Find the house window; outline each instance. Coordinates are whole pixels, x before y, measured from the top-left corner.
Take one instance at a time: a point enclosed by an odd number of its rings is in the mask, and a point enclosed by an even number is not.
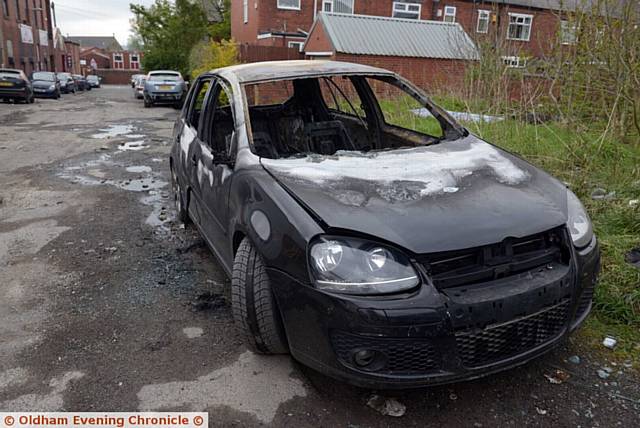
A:
[[[402,2],[394,2],[393,4],[392,17],[396,18],[415,19],[420,19],[421,13],[421,4],[410,3]]]
[[[20,5],[20,1],[19,0],[15,0],[16,12],[17,20],[20,21],[21,21]]]
[[[509,13],[509,24],[508,28],[507,37],[510,40],[530,41],[532,21],[533,16],[521,14]]]
[[[444,14],[443,21],[446,22],[455,22],[456,20],[456,7],[450,6],[445,6],[444,9]]]
[[[479,10],[478,13],[478,18],[476,32],[485,34],[488,33],[490,18],[490,11],[486,10]]]
[[[139,58],[138,54],[131,54],[130,59],[130,68],[133,69],[138,70],[140,67],[139,62]]]
[[[354,14],[354,0],[323,0],[322,7],[323,12],[329,12],[349,14]]]
[[[502,58],[503,62],[507,67],[512,68],[524,68],[526,65],[526,59],[521,57],[515,56],[503,56]]]
[[[566,20],[561,20],[560,24],[561,24],[560,28],[561,32],[561,40],[562,44],[569,45],[575,44],[577,39],[576,34],[576,25]]]
[[[280,10],[281,9],[300,10],[300,6],[301,0],[277,0],[277,6]]]
[[[290,48],[294,48],[298,49],[299,52],[302,52],[304,44],[304,42],[298,41],[289,41],[288,43],[288,47]]]
[[[2,5],[3,13],[5,17],[9,17],[8,0],[2,0]]]
[[[243,0],[243,21],[245,24],[248,23],[248,0]]]
[[[124,67],[123,55],[120,53],[115,53],[113,54],[114,68],[119,69],[125,68]]]

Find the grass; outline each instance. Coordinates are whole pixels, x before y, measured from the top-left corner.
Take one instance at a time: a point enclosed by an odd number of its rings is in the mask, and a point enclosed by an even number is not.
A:
[[[603,267],[594,300],[594,310],[585,330],[585,337],[598,337],[600,342],[604,334],[611,334],[621,339],[620,350],[635,350],[635,355],[640,354],[637,347],[640,342],[640,271],[625,261],[625,254],[633,248],[640,246],[640,205],[630,206],[630,200],[640,199],[640,140],[630,144],[617,141],[609,135],[604,135],[595,129],[599,125],[591,124],[580,130],[572,129],[560,123],[550,123],[535,125],[509,119],[497,122],[465,123],[466,127],[480,137],[522,157],[565,182],[581,199],[590,215],[601,246]],[[466,103],[449,97],[441,97],[434,100],[447,110],[466,111]],[[395,115],[402,106],[388,100],[380,103],[386,114]],[[604,189],[605,193],[614,192],[611,199],[595,200],[590,196],[595,189]],[[420,129],[430,130],[434,123],[426,122]],[[414,124],[410,120],[406,125]]]

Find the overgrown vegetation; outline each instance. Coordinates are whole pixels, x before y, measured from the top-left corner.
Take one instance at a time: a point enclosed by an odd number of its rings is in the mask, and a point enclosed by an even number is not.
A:
[[[434,99],[449,110],[502,115],[504,120],[496,122],[465,123],[469,129],[481,137],[521,156],[564,181],[581,198],[591,215],[600,244],[603,258],[603,268],[596,294],[593,315],[589,324],[592,331],[612,333],[636,343],[625,346],[637,346],[640,341],[640,271],[625,261],[625,253],[640,246],[640,204],[636,203],[640,196],[640,9],[635,1],[597,0],[590,6],[558,17],[566,21],[564,30],[558,27],[559,36],[546,58],[530,62],[526,68],[515,69],[504,66],[503,57],[509,53],[507,46],[486,41],[479,44],[483,59],[469,69],[463,89],[454,95],[448,90],[436,91]],[[603,198],[592,198],[594,194],[607,195]]]

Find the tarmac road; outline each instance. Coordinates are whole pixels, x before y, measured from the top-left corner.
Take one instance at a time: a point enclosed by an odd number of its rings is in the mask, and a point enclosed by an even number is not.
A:
[[[209,411],[210,426],[338,426],[342,427],[423,426],[482,427],[505,426],[640,426],[640,380],[635,369],[605,361],[576,341],[524,367],[472,382],[420,390],[380,393],[385,397],[394,397],[407,407],[404,417],[383,416],[366,405],[372,391],[350,387],[303,368],[287,357],[259,357],[246,350],[234,332],[229,305],[229,280],[192,228],[181,228],[175,221],[168,180],[169,139],[177,111],[160,107],[145,110],[128,87],[108,86],[82,94],[64,96],[62,100],[39,100],[33,105],[0,104],[0,370],[0,411],[101,411],[180,410]],[[545,376],[560,368],[570,376],[560,384],[553,384]],[[596,372],[607,365],[613,373],[604,381]],[[581,363],[569,363],[568,358],[578,353]]]

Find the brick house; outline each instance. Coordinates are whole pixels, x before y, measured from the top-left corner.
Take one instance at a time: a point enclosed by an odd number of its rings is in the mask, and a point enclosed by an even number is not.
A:
[[[35,71],[51,71],[56,70],[56,46],[54,46],[53,28],[50,7],[50,0],[0,0],[0,66],[22,69],[28,75]]]
[[[573,31],[563,17],[576,6],[576,0],[408,0],[402,1],[382,0],[238,0],[232,2],[231,19],[232,37],[240,43],[274,46],[302,47],[319,12],[380,16],[394,18],[456,22],[460,23],[470,36],[477,41],[491,43],[504,49],[507,64],[514,67],[523,66],[527,57],[541,57],[558,43],[571,44],[573,36]]]
[[[479,55],[474,43],[459,24],[426,20],[403,19],[377,16],[363,15],[337,14],[322,12],[318,16],[310,31],[304,50],[308,57],[360,63],[392,70],[409,79],[422,88],[451,87],[462,83],[467,62],[479,59]],[[387,37],[392,33],[396,37]]]

